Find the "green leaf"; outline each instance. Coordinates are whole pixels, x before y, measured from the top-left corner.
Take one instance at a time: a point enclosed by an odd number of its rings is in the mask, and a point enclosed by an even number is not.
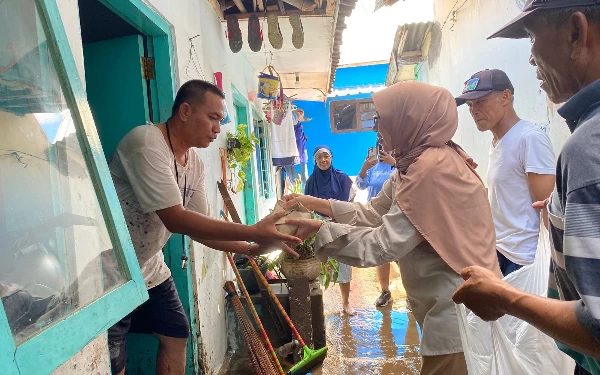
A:
[[[243,180],[239,180],[236,189],[236,193],[238,193],[242,191],[244,187],[244,182]]]

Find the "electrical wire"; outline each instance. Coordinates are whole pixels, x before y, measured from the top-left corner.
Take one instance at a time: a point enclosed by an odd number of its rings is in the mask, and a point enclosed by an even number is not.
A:
[[[193,64],[196,72],[201,79],[206,80],[204,72],[201,66],[197,61],[198,55],[193,42],[194,39],[201,35],[196,35],[188,39],[190,42],[189,59],[186,65],[185,71],[186,77],[193,78],[189,74],[189,68],[191,64]]]
[[[464,0],[460,7],[456,8],[456,6],[460,1],[461,0],[457,0],[448,14],[441,28],[440,29],[440,33],[441,33],[448,21],[450,17],[453,13],[455,13],[464,7],[464,6],[468,1],[469,0]],[[420,72],[425,62],[426,61],[422,61],[419,65],[417,72],[415,74],[417,77]],[[454,23],[451,27],[452,28],[456,22],[455,20]]]

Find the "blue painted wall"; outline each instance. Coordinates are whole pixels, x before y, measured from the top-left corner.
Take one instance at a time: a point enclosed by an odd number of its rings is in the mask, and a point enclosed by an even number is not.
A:
[[[307,150],[309,159],[308,164],[308,171],[309,175],[312,173],[314,166],[312,159],[312,154],[316,146],[321,145],[326,145],[331,148],[333,155],[333,166],[351,176],[357,175],[365,159],[369,147],[374,147],[376,143],[376,132],[370,131],[332,134],[330,124],[330,105],[331,99],[328,99],[326,107],[323,102],[307,101],[293,101],[298,108],[302,108],[305,112],[305,117],[313,119],[311,121],[303,123],[304,131],[308,139],[307,144]],[[334,98],[336,100],[347,100],[369,98],[371,94],[356,95]]]
[[[309,174],[313,172],[314,164],[312,160],[312,153],[317,145],[328,145],[333,151],[333,166],[352,176],[357,175],[367,155],[368,148],[376,145],[376,133],[371,131],[332,134],[330,123],[330,102],[335,101],[370,98],[372,93],[360,94],[329,98],[324,106],[323,102],[307,101],[294,101],[295,105],[305,111],[305,117],[313,119],[311,121],[303,123],[305,133],[308,138],[307,149],[309,158],[308,167]],[[336,77],[333,87],[336,89],[355,88],[381,85],[385,84],[388,67],[387,63],[374,65],[342,68],[337,69]]]

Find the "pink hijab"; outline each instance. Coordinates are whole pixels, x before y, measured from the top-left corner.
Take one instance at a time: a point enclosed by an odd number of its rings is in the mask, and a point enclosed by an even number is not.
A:
[[[386,148],[395,150],[398,170],[396,201],[409,220],[449,266],[459,274],[466,266],[479,265],[500,274],[497,260],[495,242],[495,231],[486,191],[481,179],[474,170],[477,166],[461,147],[451,141],[458,127],[458,115],[454,97],[445,89],[417,82],[401,82],[374,94],[373,99],[379,115],[379,130]]]

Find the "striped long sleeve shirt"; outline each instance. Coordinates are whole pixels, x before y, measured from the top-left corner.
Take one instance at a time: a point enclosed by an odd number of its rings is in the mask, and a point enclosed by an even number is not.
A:
[[[548,297],[564,300],[577,301],[576,314],[579,322],[600,343],[600,79],[581,91],[572,98],[559,110],[559,114],[566,119],[572,134],[564,146],[558,159],[556,188],[552,196],[549,208],[551,242],[553,247]],[[594,375],[600,375],[600,361],[567,348],[559,343],[561,349],[575,359],[578,364]]]

